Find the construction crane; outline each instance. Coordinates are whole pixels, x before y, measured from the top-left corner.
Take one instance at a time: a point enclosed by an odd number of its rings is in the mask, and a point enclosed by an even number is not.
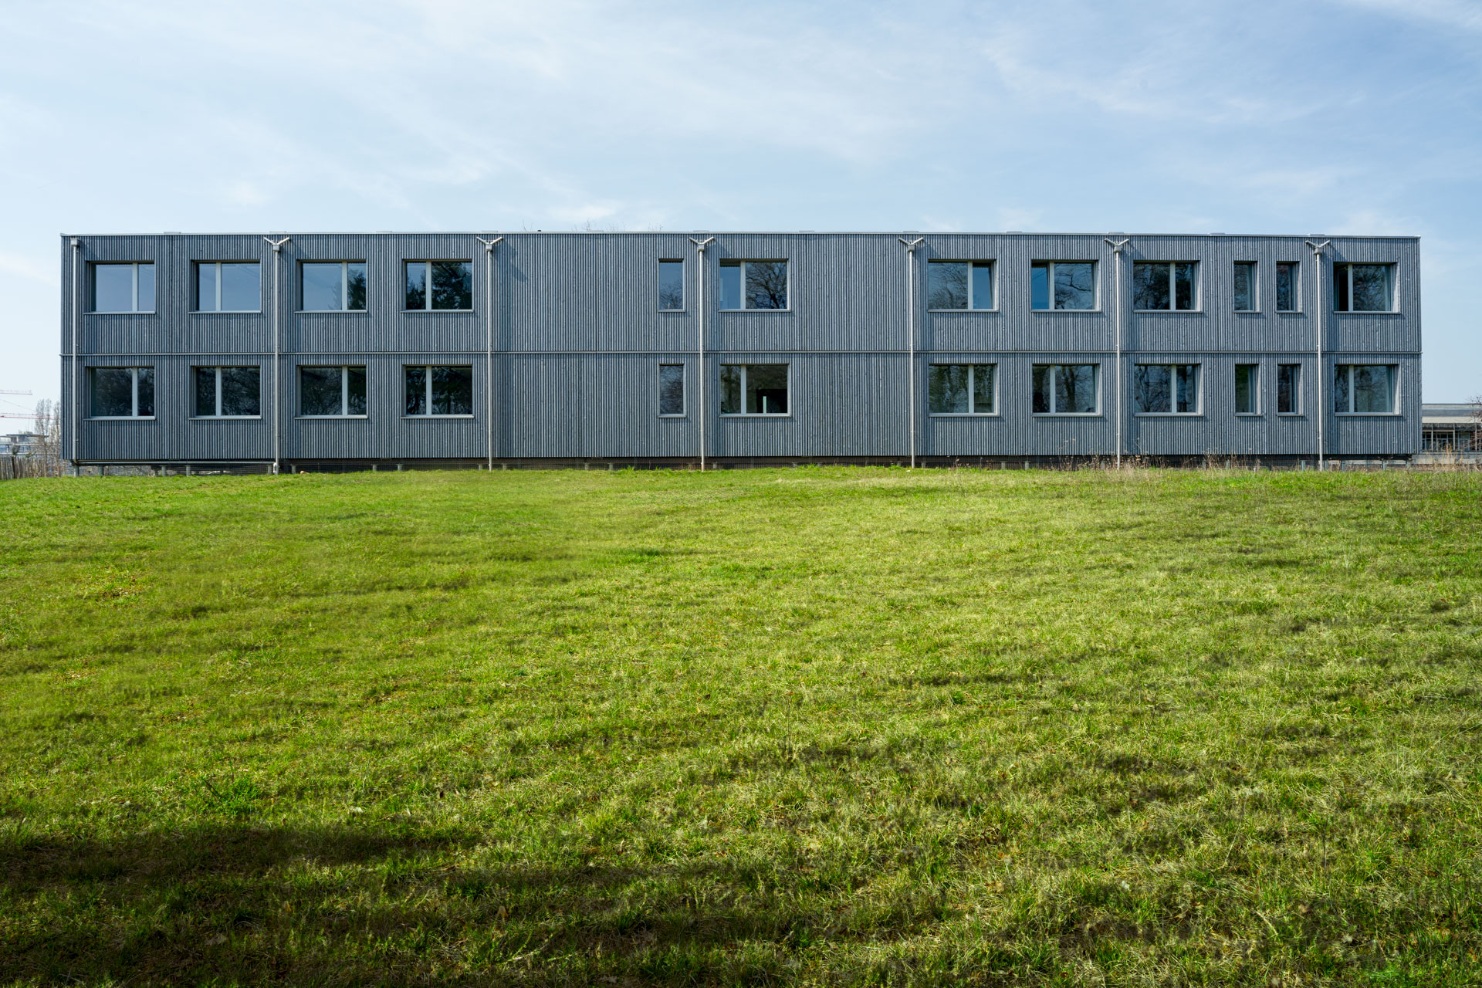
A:
[[[6,395],[29,396],[33,395],[31,390],[10,390],[0,389],[0,395]]]

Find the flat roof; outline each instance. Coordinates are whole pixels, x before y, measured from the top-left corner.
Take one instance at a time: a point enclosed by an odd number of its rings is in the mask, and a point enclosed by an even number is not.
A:
[[[565,231],[484,229],[477,231],[300,231],[276,230],[240,232],[230,231],[184,231],[113,233],[61,233],[60,237],[221,236],[586,236],[867,236],[873,237],[902,236],[1080,237],[1109,237],[1271,239],[1378,240],[1419,241],[1419,236],[1397,235],[1337,235],[1317,233],[1286,234],[1198,233],[1133,233],[1118,231],[1075,232],[896,230],[887,231],[767,230],[585,230]]]

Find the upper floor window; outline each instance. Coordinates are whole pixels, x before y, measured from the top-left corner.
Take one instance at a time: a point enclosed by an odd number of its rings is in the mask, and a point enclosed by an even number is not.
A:
[[[759,364],[755,365],[721,365],[721,415],[744,416],[786,415],[788,411],[788,364]]]
[[[196,312],[256,312],[261,310],[261,283],[259,262],[196,262]]]
[[[366,367],[358,366],[300,366],[300,415],[306,417],[364,417],[367,412],[366,389]]]
[[[1256,311],[1258,307],[1256,303],[1257,293],[1256,273],[1257,267],[1255,262],[1236,261],[1233,270],[1233,309],[1238,312]]]
[[[685,308],[684,297],[684,261],[680,259],[658,261],[658,310],[663,311],[681,311]]]
[[[102,313],[152,313],[155,309],[155,268],[152,262],[125,263],[97,262],[92,265],[93,275],[91,311]]]
[[[1335,367],[1334,392],[1334,411],[1339,414],[1394,414],[1398,365],[1340,365]]]
[[[1296,312],[1299,308],[1298,276],[1299,266],[1297,262],[1278,262],[1276,266],[1276,311],[1281,312]]]
[[[89,416],[95,418],[151,418],[155,416],[154,399],[154,367],[95,367],[89,369]]]
[[[1393,287],[1393,264],[1368,264],[1342,263],[1334,265],[1334,310],[1341,312],[1388,312],[1394,310]]]
[[[306,261],[301,263],[301,307],[303,311],[365,311],[367,299],[367,264],[362,261]]]
[[[1199,364],[1138,364],[1133,371],[1134,391],[1138,414],[1198,414],[1200,410],[1199,399]]]
[[[255,366],[235,367],[195,367],[195,417],[257,417],[261,415],[260,385],[261,369]]]
[[[968,262],[964,261],[930,261],[927,266],[927,308],[934,310],[989,310],[994,309],[993,264],[987,261]]]
[[[471,366],[405,366],[405,415],[410,416],[471,416],[473,412],[473,375]]]
[[[720,288],[720,310],[784,310],[788,308],[789,283],[788,262],[784,260],[719,260]]]
[[[658,393],[658,415],[668,417],[685,415],[685,396],[684,392],[685,376],[683,364],[659,364]]]
[[[1040,310],[1095,310],[1096,303],[1095,262],[1033,261],[1031,267],[1031,309]]]
[[[1051,365],[1037,364],[1032,366],[1033,410],[1034,414],[1094,414],[1098,411],[1099,403],[1097,364],[1070,365]]]
[[[439,261],[409,261],[405,263],[406,281],[405,308],[412,311],[471,310],[473,277],[471,260],[443,260]]]
[[[1133,307],[1138,310],[1166,310],[1191,311],[1197,308],[1196,290],[1197,266],[1196,262],[1135,262],[1133,272],[1134,296]]]
[[[928,389],[930,413],[934,415],[989,415],[995,413],[995,364],[955,365],[933,365],[929,368]]]

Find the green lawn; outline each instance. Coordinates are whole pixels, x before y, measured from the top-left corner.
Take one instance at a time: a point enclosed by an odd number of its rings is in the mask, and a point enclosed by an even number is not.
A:
[[[719,472],[535,472],[25,481],[0,486],[0,983],[633,984],[1477,985],[1482,974],[1482,479],[1468,474],[1074,473],[808,469]]]

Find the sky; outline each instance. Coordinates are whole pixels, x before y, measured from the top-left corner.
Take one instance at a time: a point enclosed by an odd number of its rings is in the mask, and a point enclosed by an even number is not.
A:
[[[1482,393],[1478,290],[1482,283],[1482,0],[1085,0],[749,3],[428,0],[47,3],[0,1],[0,292],[0,390],[32,390],[32,396],[0,395],[0,414],[22,414],[59,392],[60,234],[148,232],[644,230],[991,231],[1411,235],[1422,237],[1423,399],[1462,402]]]

